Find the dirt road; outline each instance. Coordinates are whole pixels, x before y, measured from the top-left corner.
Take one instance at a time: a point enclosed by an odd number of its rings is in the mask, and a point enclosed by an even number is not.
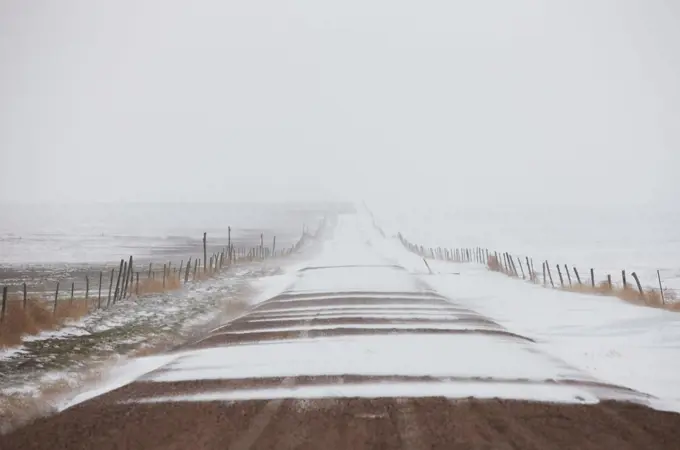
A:
[[[322,261],[315,260],[296,272],[287,291],[252,308],[247,314],[172,354],[161,366],[130,383],[0,438],[0,449],[271,449],[275,448],[414,449],[680,449],[680,415],[646,408],[647,395],[599,381],[542,352],[529,337],[519,335],[437,293],[376,251],[351,227],[325,244]]]

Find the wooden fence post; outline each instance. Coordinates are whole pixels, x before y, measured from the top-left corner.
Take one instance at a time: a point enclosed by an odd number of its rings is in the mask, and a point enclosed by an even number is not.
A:
[[[567,265],[565,263],[565,272],[567,276],[570,288],[572,285],[572,281],[570,272]]]
[[[24,281],[23,286],[23,309],[26,310],[27,306],[27,285]]]
[[[183,260],[181,260],[181,261],[178,272],[179,274],[179,278],[181,281],[182,276],[183,262]]]
[[[519,273],[517,270],[514,260],[514,258],[508,252],[508,257],[515,275],[517,277],[519,277]]]
[[[228,258],[229,264],[231,264],[233,260],[233,250],[231,240],[231,228],[232,227],[228,226]]]
[[[166,280],[167,264],[164,264],[163,269],[163,273],[162,288],[165,289],[166,285]]]
[[[8,292],[8,287],[4,285],[3,289],[2,298],[2,302],[0,316],[0,323],[4,322],[6,312]]]
[[[119,275],[120,277],[120,288],[118,291],[118,295],[114,297],[114,301],[118,301],[124,298],[124,291],[125,281],[127,277],[128,272],[127,261],[124,261],[123,267],[121,271],[123,275]]]
[[[187,263],[184,280],[185,285],[188,281],[189,274],[190,272],[191,262],[191,258],[190,257]]]
[[[543,285],[545,286],[547,284],[546,281],[546,264],[547,263],[543,262],[543,268],[542,266],[543,272]]]
[[[595,269],[591,268],[590,271],[590,282],[592,285],[594,289],[595,286]]]
[[[74,298],[74,288],[75,284],[76,283],[72,282],[71,291],[70,300],[69,304],[72,305]]]
[[[121,259],[116,284],[116,286],[113,298],[113,303],[115,304],[117,300],[119,291],[120,282],[123,270],[124,264],[125,263],[123,259]]]
[[[611,274],[609,274],[607,275],[608,287],[610,291],[613,290],[613,287]]]
[[[110,304],[111,300],[112,289],[113,285],[113,281],[115,273],[115,269],[112,269],[110,277],[110,282],[108,294],[107,303],[107,308]]]
[[[579,284],[580,285],[582,285],[582,282],[578,271],[576,267],[573,268],[576,277]]]
[[[433,274],[433,272],[430,267],[426,259],[427,258],[423,258],[423,260],[429,272],[429,274]]]
[[[136,272],[136,287],[135,294],[138,298],[139,294],[139,272]]]
[[[205,273],[205,268],[207,268],[207,264],[204,264],[208,262],[207,255],[207,234],[208,233],[204,232],[203,239],[203,245],[204,259],[203,257],[204,265],[204,271]]]
[[[200,265],[200,259],[197,259],[195,266],[194,264],[193,276],[193,280],[196,281],[197,271],[197,270]]]
[[[132,279],[133,273],[133,258],[132,254],[129,258],[129,262],[128,262],[126,279],[125,284],[123,297],[121,298],[126,298],[126,294],[128,293],[128,288],[131,296],[133,277]]]
[[[57,310],[58,298],[60,284],[58,280],[55,291],[54,305],[53,314],[56,314]]]
[[[627,289],[627,284],[626,271],[624,270],[622,270],[622,279],[624,290]]]
[[[518,263],[519,263],[522,274],[522,278],[525,279],[526,279],[525,272],[522,263],[521,259],[518,256]]]
[[[151,279],[152,275],[152,262],[150,262],[149,265],[148,273],[148,277],[146,278]]]
[[[665,297],[661,280],[660,276],[660,272],[661,271],[657,270],[657,275],[660,289],[660,293],[662,302],[662,305],[665,305]]]
[[[528,255],[526,258],[527,270],[529,273],[530,281],[534,282],[534,274],[530,264],[530,261]]]
[[[546,259],[546,266],[548,274],[551,284],[553,288],[555,287],[553,279],[551,272],[551,270],[548,262]]]
[[[103,275],[103,271],[100,270],[99,282],[98,287],[98,302],[97,307],[98,309],[101,308],[101,297],[102,287]]]
[[[558,265],[557,263],[556,268],[557,268],[560,281],[561,287],[564,288],[564,281],[560,267],[559,263]]]
[[[632,272],[631,275],[634,279],[637,285],[640,295],[643,300],[645,300],[644,292],[642,286],[636,273],[637,272]]]
[[[89,300],[89,277],[87,274],[85,278],[86,282],[86,290],[85,299],[87,303]]]

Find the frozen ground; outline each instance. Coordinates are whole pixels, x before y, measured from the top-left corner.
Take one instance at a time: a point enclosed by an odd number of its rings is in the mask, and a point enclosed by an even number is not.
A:
[[[192,282],[175,291],[129,298],[119,302],[106,309],[98,310],[77,321],[70,321],[58,330],[24,337],[20,346],[0,349],[0,431],[51,409],[66,394],[71,396],[84,386],[95,386],[104,380],[115,379],[121,372],[125,378],[141,361],[144,368],[146,359],[138,360],[134,356],[167,350],[196,338],[208,330],[241,313],[252,303],[268,298],[272,289],[284,289],[291,280],[282,274],[282,268],[295,263],[298,257],[297,252],[289,256],[272,258],[259,262],[239,262],[213,278],[200,282]],[[307,234],[298,252],[315,241],[313,235]]]
[[[39,204],[31,205],[3,205],[3,215],[0,221],[0,267],[27,266],[37,268],[46,265],[72,265],[113,263],[132,254],[140,261],[146,259],[179,261],[202,253],[202,234],[207,231],[210,244],[220,248],[227,244],[228,226],[232,226],[232,239],[238,241],[258,242],[260,233],[264,233],[268,243],[275,234],[280,247],[289,246],[299,239],[303,223],[312,229],[324,213],[342,207],[338,205],[316,204],[267,204],[233,203],[229,204],[199,203],[192,204],[158,203],[97,204],[77,205]]]
[[[680,412],[680,396],[675,382],[680,356],[680,321],[675,313],[630,305],[616,299],[554,291],[513,280],[475,265],[432,262],[433,274],[426,269],[421,258],[407,251],[396,238],[386,237],[366,214],[344,215],[280,273],[252,282],[259,292],[253,305],[241,315],[168,353],[129,360],[112,368],[97,384],[57,403],[60,412],[6,436],[11,448],[20,448],[42,435],[35,448],[67,448],[76,442],[80,448],[130,446],[153,448],[163,445],[202,448],[272,448],[305,441],[314,449],[338,433],[343,443],[398,438],[389,448],[430,448],[436,442],[447,442],[447,448],[467,434],[477,443],[511,443],[518,448],[563,448],[659,448],[659,444],[676,441],[678,416],[652,409]]]
[[[410,241],[424,246],[457,248],[478,246],[492,250],[507,252],[521,257],[528,256],[538,261],[548,260],[552,264],[575,266],[582,272],[594,267],[597,281],[605,281],[607,273],[612,274],[614,281],[619,280],[621,270],[636,271],[646,286],[657,288],[656,270],[660,270],[665,287],[680,289],[680,211],[673,205],[669,208],[633,208],[608,206],[604,204],[596,207],[575,206],[509,207],[504,206],[455,208],[439,206],[389,205],[370,205],[377,219],[389,236],[401,232]]]
[[[624,386],[655,396],[654,407],[680,411],[680,389],[676,379],[680,369],[680,313],[634,305],[613,297],[579,294],[545,288],[510,278],[502,274],[489,271],[481,265],[428,261],[435,274],[428,274],[421,258],[413,254],[405,255],[401,248],[396,248],[393,242],[385,241],[381,249],[409,270],[421,273],[420,278],[433,288],[459,303],[491,318],[511,331],[535,339],[542,349],[600,380]]]
[[[214,393],[186,397],[185,401],[197,401],[276,397],[317,398],[325,396],[490,396],[551,401],[598,402],[598,391],[581,386],[601,385],[614,387],[656,408],[680,411],[680,391],[675,380],[680,366],[680,314],[634,306],[613,298],[553,291],[513,280],[475,265],[431,262],[435,275],[428,274],[421,259],[405,250],[395,238],[383,237],[366,215],[343,217],[320,251],[276,277],[260,282],[260,289],[276,300],[266,301],[235,322],[215,330],[195,344],[206,349],[182,351],[165,360],[141,361],[129,370],[135,376],[119,378],[110,388],[135,380],[163,383],[215,380],[284,379],[288,377],[369,376],[433,377],[451,381],[440,385],[401,383],[371,386],[337,388],[333,386],[276,390],[269,393],[260,390]],[[217,341],[236,339],[244,345],[210,347]],[[264,335],[282,336],[274,342],[257,342]],[[492,387],[473,380],[496,380]],[[155,370],[142,375],[147,364]],[[529,342],[514,340],[521,335]],[[571,388],[559,383],[566,380]]]
[[[26,336],[21,346],[0,350],[0,430],[18,423],[34,415],[50,411],[64,394],[71,396],[85,385],[96,386],[100,381],[130,376],[140,364],[148,370],[149,358],[136,359],[135,355],[168,350],[200,335],[209,329],[243,312],[250,302],[257,299],[281,279],[281,261],[270,260],[266,263],[240,266],[221,274],[219,278],[189,285],[178,291],[127,299],[105,309],[97,311],[56,331],[44,332],[36,336]]]
[[[577,405],[602,405],[605,417],[611,417],[611,401],[640,403],[658,410],[680,412],[680,392],[676,380],[680,365],[680,313],[630,305],[615,298],[549,290],[490,272],[480,265],[430,261],[434,274],[427,270],[421,258],[407,251],[396,238],[384,235],[366,213],[344,215],[281,271],[237,274],[240,278],[252,276],[253,306],[244,313],[169,353],[127,360],[105,373],[91,388],[75,392],[58,403],[61,414],[100,434],[97,421],[86,416],[131,414],[142,409],[159,420],[167,416],[169,409],[191,411],[196,403],[232,405],[229,413],[239,417],[238,402],[292,400],[314,405],[324,399],[381,398],[491,398]],[[180,310],[190,309],[206,292],[189,292],[195,300],[169,299],[154,309],[167,311],[168,320],[151,320],[151,326],[168,332],[192,322],[207,324],[200,307],[191,318],[178,313],[166,303],[179,302]],[[89,333],[108,330],[107,319],[90,322],[85,334],[82,324],[72,329],[74,343]],[[234,284],[228,281],[211,285],[218,293]],[[201,424],[213,424],[209,405]],[[132,423],[116,421],[116,427],[137,427]],[[8,360],[22,356],[15,352]],[[119,344],[128,345],[127,336]]]

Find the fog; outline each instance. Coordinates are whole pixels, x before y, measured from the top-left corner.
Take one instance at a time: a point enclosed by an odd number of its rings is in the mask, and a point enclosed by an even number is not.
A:
[[[671,1],[604,0],[366,1],[321,2],[312,0],[194,1],[46,1],[0,0],[0,202],[169,201],[254,201],[351,200],[446,203],[451,205],[620,203],[627,204],[673,203],[680,192],[680,5]]]

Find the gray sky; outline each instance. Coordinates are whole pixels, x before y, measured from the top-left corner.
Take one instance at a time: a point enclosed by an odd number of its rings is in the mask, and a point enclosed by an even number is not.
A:
[[[276,0],[231,1],[129,0],[0,0],[0,201],[125,201],[186,200],[217,201],[351,199],[446,202],[451,204],[617,202],[669,202],[680,196],[680,7],[672,0],[465,1],[347,0],[335,2]]]

